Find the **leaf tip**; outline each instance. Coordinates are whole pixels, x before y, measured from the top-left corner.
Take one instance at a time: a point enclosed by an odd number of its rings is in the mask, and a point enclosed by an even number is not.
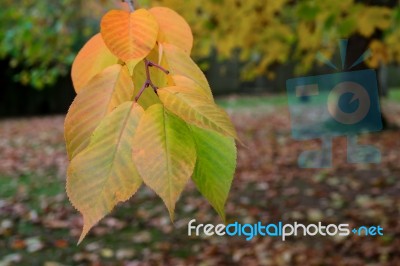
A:
[[[217,211],[217,212],[221,219],[224,224],[226,223],[226,216],[223,206],[220,210],[219,208],[215,210]]]
[[[91,220],[84,216],[83,218],[84,222],[82,231],[79,239],[77,245],[79,245],[84,239],[90,230],[97,222],[97,221],[93,223]]]
[[[85,229],[85,225],[84,227],[81,234],[79,239],[77,243],[77,246],[79,246],[86,236],[88,232],[90,229]]]
[[[174,224],[175,214],[175,206],[173,205],[171,206],[167,206],[171,222],[173,223],[171,224]]]

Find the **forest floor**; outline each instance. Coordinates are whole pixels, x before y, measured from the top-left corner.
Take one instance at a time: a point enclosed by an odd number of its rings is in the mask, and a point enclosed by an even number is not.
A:
[[[382,162],[378,164],[348,164],[346,160],[346,137],[338,137],[333,144],[333,167],[325,169],[302,169],[297,166],[297,158],[302,151],[317,148],[320,143],[316,140],[300,142],[291,139],[289,114],[283,97],[273,98],[231,97],[222,99],[218,102],[227,109],[245,146],[238,145],[238,166],[226,208],[228,222],[253,223],[260,221],[264,224],[281,221],[285,223],[300,222],[306,224],[322,222],[326,224],[349,224],[351,228],[363,226],[381,226],[384,230],[384,236],[363,236],[353,235],[342,237],[302,236],[290,237],[283,241],[278,237],[256,237],[249,241],[242,237],[223,237],[188,236],[187,229],[188,222],[193,219],[198,223],[220,224],[221,220],[190,182],[177,205],[175,224],[170,223],[168,213],[161,200],[152,192],[144,187],[129,201],[121,205],[95,227],[81,245],[76,245],[82,225],[81,217],[69,202],[65,192],[65,174],[68,162],[66,157],[63,134],[64,116],[57,116],[22,119],[8,119],[0,121],[0,266],[15,265],[42,265],[49,266],[72,265],[250,265],[400,265],[400,130],[393,126],[400,125],[400,103],[393,99],[384,102],[383,109],[393,127],[383,132],[363,135],[360,139],[362,143],[375,145],[382,151]]]

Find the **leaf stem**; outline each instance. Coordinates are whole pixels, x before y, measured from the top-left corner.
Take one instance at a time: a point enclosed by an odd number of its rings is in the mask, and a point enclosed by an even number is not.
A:
[[[138,101],[140,97],[143,93],[146,88],[150,86],[149,85],[147,82],[145,82],[142,87],[138,94],[135,98],[135,102],[139,102]]]
[[[122,1],[128,3],[129,7],[131,12],[134,12],[135,10],[135,8],[133,0],[124,0]]]
[[[148,59],[144,59],[148,62],[149,67],[155,67],[159,69],[164,72],[164,73],[168,75],[170,72],[166,69],[164,68],[160,65],[159,65],[147,60]]]
[[[152,82],[149,68],[151,67],[155,67],[159,69],[167,75],[170,73],[168,70],[157,64],[153,62],[152,62],[145,58],[143,61],[144,61],[145,65],[146,76],[146,80],[141,89],[135,98],[135,100],[137,103],[139,99],[147,87],[152,87],[152,88],[157,95],[157,93],[158,87],[153,84],[155,83]]]

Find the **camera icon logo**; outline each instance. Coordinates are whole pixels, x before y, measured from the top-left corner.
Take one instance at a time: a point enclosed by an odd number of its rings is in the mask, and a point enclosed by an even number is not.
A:
[[[379,163],[381,159],[380,151],[376,147],[357,144],[357,136],[362,133],[377,132],[382,130],[382,120],[379,103],[379,93],[376,72],[371,69],[340,72],[332,74],[295,78],[286,82],[291,122],[292,138],[298,140],[322,139],[322,149],[313,151],[304,151],[300,156],[298,162],[301,168],[324,168],[332,166],[332,138],[338,136],[347,136],[348,142],[347,159],[348,163]],[[340,47],[343,63],[345,60],[347,41],[342,41]],[[365,53],[352,67],[362,62],[369,53]],[[333,65],[328,60],[324,59],[325,64]]]
[[[365,88],[354,82],[347,81],[338,84],[335,88],[333,88],[328,97],[328,110],[330,114],[334,119],[340,123],[349,125],[358,123],[364,119],[367,115],[370,109],[371,104],[369,95]],[[337,103],[341,96],[345,95],[347,93],[354,95],[350,102],[359,101],[359,107],[353,112],[345,112],[338,108],[337,107]]]

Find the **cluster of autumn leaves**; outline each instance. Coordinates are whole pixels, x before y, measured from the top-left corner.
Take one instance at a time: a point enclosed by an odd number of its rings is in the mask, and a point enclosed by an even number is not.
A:
[[[118,10],[109,11],[101,20],[101,32],[90,39],[76,57],[72,69],[72,79],[77,95],[69,110],[65,122],[65,139],[70,162],[67,175],[67,192],[71,202],[83,214],[84,224],[80,242],[90,229],[119,203],[128,200],[139,188],[143,182],[162,198],[173,220],[175,205],[188,180],[192,179],[198,189],[224,220],[224,205],[229,192],[236,164],[235,130],[227,114],[215,104],[207,79],[190,57],[193,41],[191,29],[184,19],[170,8],[155,7],[149,10],[139,9],[133,12]],[[154,88],[144,86],[149,80]]]

